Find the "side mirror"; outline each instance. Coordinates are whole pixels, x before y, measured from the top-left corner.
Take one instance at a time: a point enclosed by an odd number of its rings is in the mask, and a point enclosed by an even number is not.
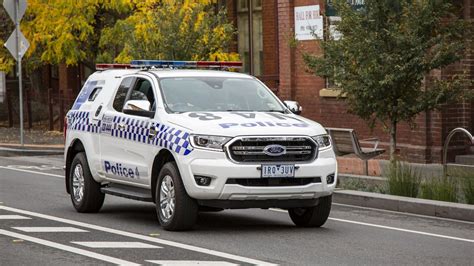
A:
[[[125,104],[123,108],[123,113],[133,115],[141,116],[146,117],[153,118],[155,113],[154,111],[150,111],[150,102],[147,100],[130,100],[125,103]]]
[[[289,110],[293,113],[298,115],[301,114],[302,110],[302,107],[300,106],[298,102],[294,101],[285,100],[284,103]]]

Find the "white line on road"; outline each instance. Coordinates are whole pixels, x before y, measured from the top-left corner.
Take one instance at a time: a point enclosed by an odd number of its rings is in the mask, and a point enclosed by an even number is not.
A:
[[[41,175],[57,177],[65,179],[64,178],[64,176],[62,175],[53,174],[40,172],[27,170],[23,169],[12,168],[1,166],[0,165],[0,169],[5,169],[9,170],[16,171],[24,172],[32,174],[37,174]]]
[[[219,266],[225,266],[229,265],[230,266],[237,265],[239,264],[228,263],[230,262],[218,261],[199,261],[179,260],[145,260],[148,262],[161,265],[164,266],[186,266],[201,265],[205,265],[214,266],[212,265]]]
[[[34,212],[4,206],[0,206],[0,208],[5,210],[22,214],[41,218],[77,226],[100,231],[107,232],[113,234],[119,235],[151,242],[174,247],[215,256],[237,261],[239,261],[251,264],[262,265],[277,265],[263,261],[232,254],[195,246],[172,241],[160,239],[124,231],[119,230],[86,223],[76,221]]]
[[[444,235],[436,234],[420,231],[410,230],[401,228],[386,226],[368,223],[355,221],[336,218],[331,218],[330,216],[329,220],[360,225],[361,225],[378,228],[391,230],[404,232],[416,234],[429,236],[441,238],[454,240],[467,242],[474,243],[474,240]],[[270,209],[271,211],[288,213],[287,211],[278,209]]]
[[[73,247],[53,242],[33,237],[4,230],[0,229],[0,235],[9,236],[13,238],[21,239],[38,244],[65,251],[85,256],[110,263],[121,265],[141,265],[132,262],[104,255]]]
[[[11,227],[14,229],[25,232],[89,232],[87,231],[82,229],[71,227]]]
[[[25,219],[31,219],[31,218],[19,215],[0,215],[0,220],[8,220]]]
[[[108,241],[98,241],[78,242],[72,241],[71,243],[87,247],[94,248],[161,248],[161,247],[144,243],[140,242],[120,242],[116,241],[112,242]]]

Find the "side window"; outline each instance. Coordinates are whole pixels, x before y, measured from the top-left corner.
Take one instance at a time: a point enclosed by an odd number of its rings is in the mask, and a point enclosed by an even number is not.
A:
[[[127,94],[130,88],[133,84],[134,78],[132,77],[128,77],[123,80],[118,89],[114,99],[113,106],[114,109],[119,112],[123,112],[122,111],[125,101]]]
[[[156,109],[155,99],[152,86],[149,80],[140,78],[138,78],[132,91],[130,95],[129,100],[145,100],[149,101],[150,105],[150,110],[153,111]]]
[[[96,89],[95,87],[89,96],[88,101],[92,101],[93,102],[99,94],[102,89],[101,87],[96,87]]]

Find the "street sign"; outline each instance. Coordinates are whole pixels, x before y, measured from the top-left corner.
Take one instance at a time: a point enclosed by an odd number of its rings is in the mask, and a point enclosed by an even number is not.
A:
[[[17,29],[15,29],[8,39],[4,46],[9,50],[12,55],[17,61],[21,59],[29,47],[30,44],[20,30],[18,36],[18,37],[20,53],[19,55],[17,51],[16,39]]]
[[[23,112],[22,73],[22,58],[25,53],[29,47],[29,43],[20,30],[20,21],[25,13],[27,6],[26,0],[4,0],[3,5],[8,14],[12,19],[15,24],[15,30],[4,45],[9,51],[13,56],[17,62],[19,91],[19,99],[20,133],[20,141],[22,148],[24,144],[23,116]]]
[[[0,103],[3,103],[6,93],[6,73],[2,71],[0,71]]]
[[[15,0],[8,0],[4,0],[3,5],[8,14],[13,21],[15,21],[16,14],[15,13]],[[25,0],[19,0],[18,7],[19,7],[17,20],[20,21],[23,16],[25,13],[27,6],[27,1]]]

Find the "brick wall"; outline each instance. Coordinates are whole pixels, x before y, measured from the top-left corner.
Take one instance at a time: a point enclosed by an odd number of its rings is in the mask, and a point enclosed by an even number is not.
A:
[[[377,136],[381,141],[380,146],[388,149],[389,136],[383,125],[379,124],[371,131],[366,122],[347,112],[347,107],[344,102],[333,98],[319,97],[319,91],[325,87],[324,79],[308,73],[302,58],[303,53],[308,52],[316,54],[321,52],[318,41],[302,41],[295,47],[290,47],[290,41],[294,34],[294,7],[319,4],[324,11],[324,0],[284,0],[270,1],[264,0],[263,4],[264,24],[264,76],[278,71],[278,96],[283,100],[290,99],[298,101],[303,107],[302,115],[319,122],[326,127],[341,127],[354,128],[357,132],[360,139]],[[412,162],[429,163],[435,163],[440,162],[443,142],[450,130],[456,127],[464,127],[473,132],[474,128],[474,101],[458,103],[443,107],[440,111],[431,111],[420,114],[415,120],[414,126],[403,123],[398,125],[397,144],[400,155]],[[465,69],[469,71],[471,79],[474,79],[474,54],[470,51],[459,65],[433,72],[431,77],[440,78],[447,78],[457,71]],[[471,19],[474,11],[474,4],[468,0],[456,0],[456,3],[463,4],[462,15],[467,19]],[[458,152],[464,141],[455,139],[452,150]],[[277,22],[277,32],[273,31]],[[380,158],[387,158],[387,153]],[[473,47],[471,41],[471,51]]]

